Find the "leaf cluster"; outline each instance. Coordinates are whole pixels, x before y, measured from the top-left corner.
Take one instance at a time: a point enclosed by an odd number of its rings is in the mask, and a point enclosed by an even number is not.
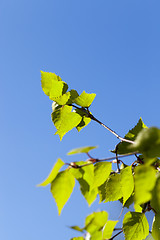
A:
[[[114,228],[118,221],[114,221],[108,220],[108,213],[104,211],[99,212],[95,212],[86,217],[84,227],[72,226],[71,228],[80,232],[82,236],[71,239],[75,240],[87,239],[96,240],[114,239],[123,231],[126,240],[140,240],[145,239],[149,234],[149,225],[146,216],[146,212],[153,211],[154,217],[151,232],[154,239],[160,240],[160,161],[158,157],[160,157],[160,129],[154,127],[148,128],[143,122],[141,117],[135,127],[130,130],[123,138],[98,120],[91,114],[89,108],[95,98],[95,94],[89,94],[84,91],[79,95],[76,90],[72,90],[68,91],[68,86],[60,77],[53,73],[41,72],[42,76],[42,88],[45,93],[53,101],[52,108],[52,120],[57,130],[56,134],[61,138],[69,131],[75,127],[79,131],[84,127],[92,120],[97,122],[116,136],[121,140],[112,152],[114,156],[113,158],[99,159],[90,155],[90,151],[97,147],[93,146],[83,147],[71,150],[68,154],[85,154],[90,158],[85,161],[65,163],[60,159],[58,159],[46,180],[37,186],[45,186],[50,184],[50,190],[57,204],[59,215],[74,189],[75,181],[78,181],[81,192],[90,207],[97,197],[99,198],[99,203],[103,202],[118,201],[122,202],[122,208],[129,208],[132,204],[134,207],[134,211],[129,211],[125,214],[122,227],[117,234],[113,233],[118,229]],[[127,166],[127,162],[122,161],[122,157],[132,156],[132,164]],[[117,170],[112,170],[112,164],[116,164]]]

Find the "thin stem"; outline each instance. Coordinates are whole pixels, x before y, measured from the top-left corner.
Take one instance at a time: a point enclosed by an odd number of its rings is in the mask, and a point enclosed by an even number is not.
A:
[[[133,144],[135,142],[124,138],[119,135],[114,131],[103,123],[96,118],[89,112],[88,108],[86,109],[87,108],[82,108],[75,106],[77,105],[71,104],[70,104],[71,106],[76,108],[80,110],[86,114],[88,115],[88,117],[100,124],[102,126],[109,131],[114,135],[121,141]]]
[[[119,231],[124,229],[120,228],[114,228],[114,231],[118,231],[119,229]]]
[[[91,114],[90,113],[90,118],[98,123],[109,131],[114,135],[120,140],[124,142],[130,143],[132,144],[135,142],[124,138],[120,136],[114,131],[103,123],[96,118]]]
[[[77,165],[77,164],[73,162],[71,163],[66,163],[66,165],[70,165],[68,166],[75,168],[80,168],[93,164],[98,162],[109,161],[117,159],[117,156],[112,157],[103,159],[96,159],[92,158],[87,161],[91,161],[91,162],[81,165]],[[125,157],[133,155],[136,155],[134,154],[138,152],[132,152],[134,153],[130,153],[119,156],[120,157],[122,158]]]
[[[120,234],[124,231],[122,230],[109,239],[108,240],[113,240],[117,236]],[[107,239],[106,240],[107,240]]]

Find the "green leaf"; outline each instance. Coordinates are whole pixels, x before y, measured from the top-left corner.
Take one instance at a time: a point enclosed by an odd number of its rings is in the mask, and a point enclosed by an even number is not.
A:
[[[106,183],[105,190],[105,200],[104,202],[112,201],[116,201],[120,199],[122,197],[123,197],[120,181],[121,181],[121,177],[120,174],[115,173],[114,175],[113,173]]]
[[[123,207],[129,208],[132,203],[133,205],[134,199],[134,194],[132,194],[125,203],[126,204],[123,204]],[[121,198],[120,202],[123,203],[123,198],[122,200]]]
[[[155,186],[152,192],[151,206],[152,206],[155,211],[159,214],[160,214],[160,175],[158,175],[157,178]]]
[[[136,126],[127,133],[124,138],[129,140],[134,141],[139,132],[144,128],[148,128],[147,127],[143,122],[141,118],[140,118]],[[133,151],[128,147],[132,144],[125,142],[122,142],[118,143],[115,149],[116,150],[111,151],[115,153],[117,152],[117,154],[123,154],[130,153]]]
[[[74,169],[75,168],[70,169],[73,175],[78,181],[80,185],[80,188],[81,192],[88,203],[90,205],[96,199],[98,192],[99,191],[95,188],[96,189],[92,189],[94,177],[94,167],[91,163],[91,165],[86,166],[82,168]],[[80,165],[81,165],[87,162],[78,162],[75,164]]]
[[[147,166],[143,165],[141,166],[137,166],[135,169],[135,203],[140,205],[147,202],[152,198],[152,194],[151,192],[155,185],[156,179],[156,172],[154,168],[150,166]]]
[[[132,172],[132,166],[129,166],[127,167],[122,170],[121,170],[120,174],[121,180],[120,178],[121,189],[123,197],[123,205],[124,205],[130,196],[131,196],[134,189],[134,182]]]
[[[86,126],[90,123],[91,119],[92,118],[87,117],[86,113],[79,109],[75,109],[75,112],[79,114],[82,118],[82,119],[78,126],[76,127],[78,131],[80,131]]]
[[[131,196],[134,189],[134,183],[132,173],[131,166],[129,166],[121,170],[120,174],[115,173],[111,175],[109,179],[103,184],[98,188],[100,197],[100,201],[104,201],[105,199],[105,202],[112,201],[116,201],[122,198],[123,196],[123,204],[125,204],[125,203],[130,196]]]
[[[76,148],[67,153],[67,155],[70,155],[82,153],[87,153],[93,149],[97,148],[97,146],[86,146],[84,147]]]
[[[152,235],[154,239],[155,240],[159,240],[160,238],[160,215],[158,214],[156,214],[153,221],[152,231]]]
[[[110,239],[112,235],[113,231],[115,227],[118,222],[119,221],[113,221],[109,220],[109,222],[108,220],[103,230],[103,239]]]
[[[134,202],[134,208],[136,212],[140,212],[141,213],[143,209],[138,203]]]
[[[71,226],[70,228],[77,231],[82,232],[84,231],[84,228],[80,228],[79,226]]]
[[[54,134],[58,134],[60,138],[61,141],[63,137],[68,131],[69,131],[78,125],[81,120],[81,116],[74,112],[70,112],[72,111],[72,107],[66,105],[59,108],[52,113],[52,120],[57,130],[58,131]]]
[[[78,94],[76,90],[72,90],[68,92],[67,92],[61,96],[53,98],[55,99],[53,100],[57,102],[56,103],[60,105],[71,104],[76,97],[78,97]]]
[[[136,142],[129,147],[133,150],[138,151],[144,155],[145,157],[150,158],[160,157],[160,129],[159,129],[155,127],[150,127],[152,128],[147,128],[142,130],[137,136],[135,140],[135,141]]]
[[[53,73],[50,73],[41,71],[41,80],[42,88],[44,92],[51,100],[55,101],[55,98],[59,97],[67,91],[68,87],[68,86],[65,82],[64,83],[60,77]]]
[[[91,93],[93,94],[89,94],[84,91],[83,91],[81,95],[74,99],[74,103],[75,103],[80,106],[83,107],[89,107],[93,101],[96,95],[97,94]]]
[[[90,240],[102,240],[102,231],[97,231],[95,232],[90,236]]]
[[[93,187],[97,187],[103,184],[108,178],[110,174],[112,167],[112,163],[106,162],[98,162],[100,163],[96,163],[94,166],[94,182]]]
[[[51,185],[51,192],[56,202],[58,209],[58,213],[60,214],[62,209],[68,200],[72,192],[75,185],[75,180],[73,176],[69,171],[70,170],[66,170],[61,172],[60,172],[52,182]]]
[[[104,211],[100,211],[102,212],[95,212],[86,217],[85,224],[85,230],[91,234],[91,235],[97,231],[102,230],[102,229],[106,223],[108,219],[108,213]]]
[[[51,171],[47,178],[40,184],[36,185],[39,187],[40,186],[45,186],[52,182],[57,175],[59,171],[64,164],[64,162],[60,159],[58,159]]]
[[[124,216],[123,225],[123,229],[125,236],[125,240],[141,240],[146,238],[149,233],[149,227],[148,222],[146,218],[144,213],[130,212],[129,212]]]

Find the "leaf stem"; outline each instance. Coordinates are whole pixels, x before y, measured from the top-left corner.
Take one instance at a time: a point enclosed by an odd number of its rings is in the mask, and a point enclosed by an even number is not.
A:
[[[117,236],[120,234],[124,231],[122,230],[109,239],[108,240],[113,240]],[[107,240],[107,239],[106,240]]]
[[[80,107],[82,108],[75,106],[77,105],[71,104],[70,104],[71,106],[76,108],[87,114],[88,117],[94,121],[96,121],[98,123],[114,135],[121,141],[133,144],[135,142],[124,138],[119,135],[114,131],[110,128],[95,117],[92,115],[88,109],[87,107],[87,109],[83,107]]]
[[[109,131],[114,135],[121,141],[133,144],[135,142],[124,138],[120,136],[114,131],[103,123],[96,118],[91,114],[90,113],[90,118],[98,123]]]
[[[107,158],[101,159],[92,158],[87,161],[91,161],[90,162],[82,165],[77,165],[77,164],[73,162],[69,163],[66,163],[66,165],[70,165],[68,166],[75,168],[80,168],[93,164],[98,162],[109,161],[117,159],[117,157],[121,157],[121,158],[133,155],[134,155],[138,152],[132,152],[134,153],[130,153],[118,156],[111,157]]]

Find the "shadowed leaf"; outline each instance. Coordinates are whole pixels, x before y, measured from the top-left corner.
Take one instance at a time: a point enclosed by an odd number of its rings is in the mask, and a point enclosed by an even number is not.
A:
[[[70,106],[64,105],[66,106],[63,106],[52,113],[52,120],[57,130],[58,131],[54,134],[58,134],[60,138],[61,141],[63,137],[68,131],[69,131],[78,125],[81,120],[81,116],[74,112],[70,112],[72,111],[72,107]]]
[[[149,227],[148,222],[145,216],[145,214],[141,213],[133,212],[129,212],[124,216],[123,225],[123,229],[125,236],[125,240],[142,240],[146,238],[149,233]]]

